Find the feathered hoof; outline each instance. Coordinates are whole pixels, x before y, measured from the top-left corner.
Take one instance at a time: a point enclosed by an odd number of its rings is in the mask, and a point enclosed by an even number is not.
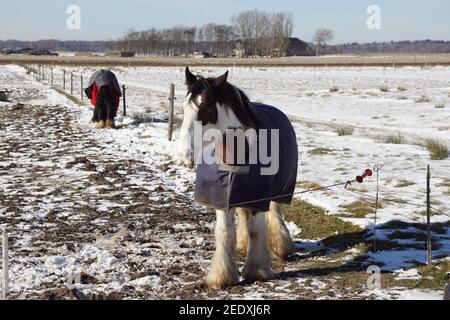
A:
[[[104,121],[100,121],[96,124],[96,128],[99,129],[104,129],[106,127],[106,123]]]
[[[217,276],[217,274],[210,272],[203,280],[207,286],[208,288],[216,290],[223,289],[229,287],[235,286],[239,283],[239,279],[237,274],[235,275],[231,275],[227,278],[224,274]]]
[[[293,243],[291,239],[287,240],[285,240],[282,245],[275,245],[271,244],[270,248],[275,257],[282,261],[285,261],[289,259],[289,257],[295,254],[296,250],[295,244]]]
[[[115,124],[114,120],[107,120],[106,123],[106,128],[109,129],[113,129],[115,128]]]
[[[246,283],[253,283],[257,281],[265,282],[268,281],[272,280],[275,278],[275,274],[272,270],[268,269],[258,269],[250,271],[244,270],[243,275],[245,284]]]
[[[238,241],[236,248],[236,251],[242,255],[242,256],[246,256],[247,254],[248,245],[248,241]]]

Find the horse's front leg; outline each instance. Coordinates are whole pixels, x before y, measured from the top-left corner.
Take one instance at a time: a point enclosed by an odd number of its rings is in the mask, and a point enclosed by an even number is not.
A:
[[[247,225],[249,236],[249,242],[247,255],[243,270],[243,276],[247,282],[262,281],[273,279],[274,274],[271,268],[271,256],[269,248],[269,243],[267,233],[267,227],[265,219],[265,213],[261,212],[254,214],[250,213],[247,214]]]
[[[235,210],[231,209],[230,211],[222,210],[216,210],[217,218],[215,232],[215,236],[216,248],[213,259],[211,269],[205,279],[205,281],[209,288],[218,289],[235,285],[239,282],[238,271],[235,261],[236,251],[236,237],[235,214]]]

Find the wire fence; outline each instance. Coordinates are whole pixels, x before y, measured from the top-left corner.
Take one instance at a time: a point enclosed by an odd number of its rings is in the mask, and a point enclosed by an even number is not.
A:
[[[167,122],[169,126],[168,129],[168,140],[171,141],[174,127],[181,116],[180,111],[174,108],[174,104],[176,100],[174,84],[170,84],[167,88],[167,92],[158,92],[157,94],[150,88],[143,86],[133,86],[133,87],[122,85],[122,103],[119,109],[119,113],[124,117],[130,117],[138,123],[147,122]],[[91,75],[94,71],[92,69],[78,68],[63,68],[55,66],[41,65],[23,65],[29,73],[34,74],[37,80],[52,87],[65,95],[73,102],[81,106],[90,106],[89,100],[85,94],[84,89],[88,85]],[[137,111],[135,108],[129,110],[129,103],[130,91],[135,101],[139,101],[139,107]]]
[[[84,86],[87,85],[87,81],[89,81],[89,77],[81,72],[66,71],[65,69],[56,68],[52,66],[36,65],[26,65],[24,66],[30,73],[34,73],[37,79],[42,82],[51,86],[56,89],[61,90],[65,93],[69,95],[73,98],[72,100],[77,102],[78,104],[82,105],[88,102],[87,98],[84,93]]]

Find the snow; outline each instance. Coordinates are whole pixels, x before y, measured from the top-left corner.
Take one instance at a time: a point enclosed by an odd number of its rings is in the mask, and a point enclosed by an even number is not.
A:
[[[397,279],[402,280],[408,279],[411,280],[411,279],[413,280],[420,279],[421,277],[418,272],[418,270],[414,268],[407,270],[401,270],[401,271],[397,273]]]
[[[349,180],[378,164],[385,165],[380,173],[380,198],[394,199],[398,202],[384,202],[377,215],[379,225],[394,220],[409,222],[424,222],[424,216],[418,213],[424,210],[426,164],[431,163],[434,206],[448,213],[450,198],[450,189],[444,185],[450,178],[450,160],[432,161],[422,143],[426,139],[437,139],[450,146],[450,67],[420,68],[403,68],[230,68],[230,81],[245,90],[253,100],[271,104],[286,112],[292,120],[298,136],[300,152],[298,181],[318,183],[322,186]],[[59,184],[79,184],[87,195],[97,195],[110,188],[115,179],[106,176],[103,184],[84,188],[84,183],[92,173],[61,169],[37,182],[47,187],[39,192],[32,187],[24,199],[31,203],[40,198],[39,208],[32,204],[22,207],[21,220],[15,227],[22,233],[16,238],[18,249],[13,254],[11,273],[12,292],[24,292],[61,278],[67,278],[78,270],[77,266],[83,265],[83,271],[95,274],[105,274],[107,291],[119,290],[125,286],[150,287],[157,291],[163,285],[155,274],[132,279],[126,275],[128,266],[113,254],[126,237],[97,237],[95,244],[82,244],[78,251],[70,254],[27,258],[14,255],[23,250],[33,250],[33,238],[38,232],[29,224],[46,219],[52,210],[61,209],[59,216],[70,220],[80,219],[73,214],[75,203],[64,203],[64,199],[52,195]],[[161,186],[187,199],[192,198],[191,186],[195,176],[194,171],[169,165],[176,149],[176,142],[167,142],[167,123],[142,123],[137,126],[133,115],[144,112],[154,117],[166,114],[169,83],[175,83],[177,103],[181,103],[185,94],[183,68],[144,68],[113,68],[120,81],[127,86],[128,117],[118,116],[117,123],[121,130],[92,131],[89,135],[108,147],[108,154],[118,154],[121,159],[132,159],[141,163],[157,175],[156,179],[120,170],[116,172],[127,177],[127,183],[150,193]],[[39,83],[19,66],[1,66],[0,71],[0,84],[8,89],[33,93],[33,100],[23,94],[24,103],[34,106],[49,105],[65,106],[77,115],[74,119],[79,128],[89,126],[92,110],[87,106],[80,107],[47,85]],[[413,262],[426,262],[426,251],[414,248],[415,239],[396,239],[397,244],[412,248],[368,253],[368,262],[381,265],[382,270],[395,272],[399,279],[417,279],[418,275]],[[362,185],[353,185],[349,191],[342,188],[333,188],[326,191],[304,194],[301,198],[327,210],[327,214],[343,214],[342,206],[361,199],[359,192],[373,196],[376,192],[376,177],[372,176]],[[184,240],[189,246],[202,248],[210,244],[209,239],[196,231],[200,227],[189,222],[171,224],[170,232],[192,234],[191,238],[182,240],[170,238],[160,246],[166,248],[177,247]],[[379,298],[413,299],[441,299],[442,295],[435,292],[403,290],[381,290],[375,294]],[[20,164],[37,166],[54,170],[55,161],[46,159],[35,160],[27,157],[27,150],[16,150],[8,155],[22,160]],[[432,233],[441,246],[433,252],[433,256],[447,256],[450,251],[450,230],[445,234]],[[107,212],[113,207],[126,209],[126,205],[103,199],[96,208],[100,212]],[[320,248],[320,239],[302,239],[298,245],[302,251]],[[368,229],[373,224],[373,214],[366,217],[344,219]],[[405,141],[402,145],[384,144],[380,138],[401,133]],[[82,73],[86,80],[95,69],[91,67],[76,68],[64,67],[67,72]],[[193,71],[209,76],[224,73],[223,69],[203,67]],[[336,126],[352,127],[354,131],[351,136],[339,137],[335,131]],[[323,283],[318,280],[308,284],[313,292],[326,291]],[[292,235],[301,234],[301,228],[293,223],[286,223]],[[165,201],[165,196],[158,193],[148,197],[152,202]],[[377,230],[378,240],[385,240],[392,231]],[[433,216],[433,222],[448,222],[448,216],[438,214]],[[61,83],[62,67],[55,67],[55,83]],[[58,161],[62,168],[74,158],[62,155]],[[107,225],[110,220],[100,215],[92,224]],[[5,218],[13,215],[8,208],[0,208],[0,217]],[[0,184],[10,184],[11,175],[0,175]],[[252,299],[264,297],[256,290],[243,298]],[[358,252],[352,249],[347,252],[344,261],[351,260]],[[316,155],[311,152],[318,147],[327,150],[324,155]],[[431,102],[415,103],[416,99],[424,94]],[[400,181],[405,179],[413,183],[409,187],[398,187]],[[213,223],[205,221],[201,227],[212,231]],[[89,197],[81,198],[76,203],[89,205]],[[14,103],[0,102],[0,108],[10,108]],[[16,132],[6,132],[9,139],[19,138]],[[176,117],[180,122],[183,111],[177,106]],[[170,265],[175,259],[168,258],[161,261],[163,265]],[[437,102],[444,102],[446,107],[438,109],[434,107]],[[147,267],[159,257],[148,257]],[[99,164],[96,171],[103,174],[106,169]],[[171,207],[172,203],[161,203],[158,208]],[[6,167],[13,162],[0,161],[0,166]],[[339,87],[339,92],[330,93],[332,86]],[[28,169],[18,168],[16,172],[25,174]],[[75,92],[79,92],[79,81],[75,81]],[[401,231],[424,232],[415,228]],[[386,86],[390,91],[382,92],[380,86]],[[81,152],[81,143],[73,147]],[[19,191],[9,190],[11,197]],[[149,208],[149,216],[154,212]]]
[[[394,198],[399,201],[407,201],[418,205],[423,204],[426,165],[432,163],[433,185],[437,185],[450,175],[450,160],[430,161],[426,150],[422,145],[425,139],[437,139],[450,147],[450,98],[450,67],[427,68],[406,67],[397,68],[231,68],[228,80],[246,91],[253,100],[271,104],[286,112],[294,121],[301,149],[298,180],[313,181],[323,185],[351,179],[377,164],[385,164],[380,174],[381,184],[381,198]],[[176,100],[181,103],[185,93],[183,68],[115,68],[114,70],[123,84],[127,86],[128,110],[130,114],[143,112],[149,109],[152,116],[166,113],[168,88],[170,83],[176,84]],[[115,139],[128,141],[125,146],[132,153],[136,153],[136,147],[148,158],[149,153],[144,153],[145,145],[153,144],[151,149],[172,156],[175,147],[173,143],[159,143],[152,138],[157,134],[153,128],[165,128],[165,124],[151,125],[142,124],[128,133],[120,132],[121,137],[113,134]],[[322,192],[305,195],[305,200],[331,211],[355,199],[355,195],[336,188],[331,196]],[[424,208],[411,209],[407,204],[387,203],[379,213],[378,218],[381,223],[395,219],[403,220],[402,214],[413,220],[422,218],[415,213]],[[379,143],[383,137],[402,134],[405,144],[397,145]],[[433,195],[443,204],[448,203],[450,196],[446,188],[436,187]],[[367,189],[370,196],[375,194],[375,176],[362,185],[353,186],[357,191]],[[334,133],[336,126],[353,127],[353,136],[339,137]],[[203,67],[193,71],[208,76],[219,74],[225,70]],[[308,153],[315,148],[324,148],[330,150],[328,154],[315,156]],[[93,68],[65,69],[88,75],[93,72]],[[397,187],[399,181],[404,179],[413,182],[411,186],[401,188]],[[423,95],[429,97],[432,102],[416,103],[415,99]],[[367,228],[370,220],[351,221]],[[435,104],[442,101],[448,105],[444,108],[436,109]],[[182,119],[182,108],[176,108],[177,118]],[[330,93],[329,89],[334,86],[339,88],[338,93]],[[121,118],[119,124],[129,124],[130,120]],[[165,134],[162,129],[156,139],[163,139]],[[384,85],[390,90],[384,93],[379,89]],[[135,136],[141,136],[140,142],[133,141]],[[445,216],[435,218],[445,222]],[[402,96],[406,96],[408,100],[398,100]],[[442,205],[438,205],[439,209],[449,209]]]
[[[156,276],[147,276],[129,282],[130,285],[137,286],[147,286],[151,287],[156,288],[158,287],[160,282],[160,278]]]
[[[390,300],[394,299],[399,300],[443,300],[443,291],[439,292],[430,290],[421,290],[417,289],[405,290],[399,288],[398,290],[393,289],[389,290],[373,290],[369,292],[375,295],[378,299],[385,300]]]

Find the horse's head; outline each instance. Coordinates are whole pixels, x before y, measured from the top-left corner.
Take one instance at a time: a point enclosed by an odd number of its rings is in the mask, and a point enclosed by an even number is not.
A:
[[[194,133],[194,124],[197,120],[202,125],[203,129],[208,128],[217,129],[224,134],[227,129],[234,128],[255,128],[259,125],[252,113],[249,100],[245,94],[240,90],[228,83],[228,72],[216,78],[206,78],[192,74],[188,67],[186,70],[186,83],[188,91],[185,99],[183,103],[184,115],[183,123],[181,129],[180,139],[178,144],[177,163],[189,167],[193,167],[194,163],[198,158],[198,154],[194,154]]]
[[[218,120],[218,107],[220,87],[226,83],[228,76],[228,72],[220,77],[206,79],[200,76],[196,76],[190,72],[189,68],[186,68],[186,83],[188,91],[185,99],[183,103],[184,117],[179,140],[178,147],[177,160],[178,164],[193,168],[194,162],[198,155],[194,154],[194,121],[201,121],[203,126],[217,124]]]

